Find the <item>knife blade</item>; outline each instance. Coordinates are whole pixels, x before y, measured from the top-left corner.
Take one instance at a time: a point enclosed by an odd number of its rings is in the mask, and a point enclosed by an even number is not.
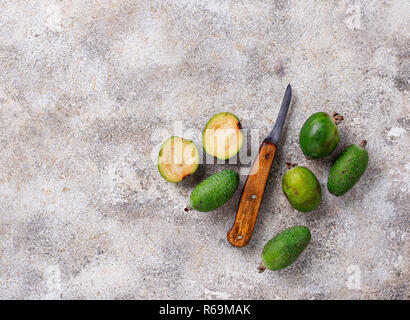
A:
[[[289,84],[286,89],[278,115],[273,128],[270,133],[263,141],[259,149],[258,155],[253,163],[249,174],[245,183],[239,204],[234,223],[231,229],[227,234],[227,239],[233,246],[242,247],[247,245],[251,238],[258,214],[274,158],[291,101],[292,93],[291,85]]]

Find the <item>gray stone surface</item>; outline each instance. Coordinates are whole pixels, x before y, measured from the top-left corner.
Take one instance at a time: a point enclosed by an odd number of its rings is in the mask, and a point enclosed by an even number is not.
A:
[[[35,1],[0,1],[0,298],[59,299],[113,298],[118,299],[204,298],[249,299],[359,299],[409,299],[409,142],[410,6],[407,0],[383,1],[217,1],[188,0],[118,1]],[[224,168],[240,169],[239,165],[202,165],[195,175],[177,185],[165,182],[158,173],[152,158],[160,142],[183,127],[182,135],[193,138],[201,148],[200,132],[211,115],[228,110],[239,116],[245,129],[259,129],[258,144],[273,125],[285,87],[292,83],[294,96],[284,133],[269,181],[253,238],[247,247],[240,249],[230,246],[225,237],[233,222],[240,191],[225,206],[211,213],[183,212],[192,188],[203,178]],[[298,132],[305,119],[315,111],[338,112],[346,117],[340,127],[342,138],[336,153],[324,160],[310,161],[303,157],[298,144]],[[282,271],[259,274],[256,270],[264,244],[280,230],[302,223],[312,230],[312,243],[294,265]],[[333,197],[326,190],[327,173],[337,153],[348,144],[358,142],[367,137],[370,160],[368,171],[355,188],[343,197]],[[279,186],[287,160],[309,167],[317,176],[324,190],[323,201],[319,209],[309,214],[296,213],[287,202]],[[241,189],[246,176],[241,176]]]

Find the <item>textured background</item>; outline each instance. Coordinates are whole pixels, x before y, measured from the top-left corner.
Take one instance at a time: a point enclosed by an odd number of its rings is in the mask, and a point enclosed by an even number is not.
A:
[[[272,1],[205,1],[201,0],[107,1],[0,1],[0,298],[81,298],[131,298],[322,299],[356,298],[409,299],[409,144],[410,4],[407,0],[384,1]],[[222,208],[210,213],[183,212],[193,186],[207,176],[224,168],[239,170],[239,165],[203,165],[194,176],[177,185],[164,182],[151,159],[159,143],[172,134],[193,137],[201,148],[200,132],[210,117],[221,111],[230,111],[239,116],[245,129],[259,129],[258,144],[273,125],[285,87],[292,83],[294,96],[281,144],[268,184],[253,238],[246,248],[232,248],[226,240],[226,234],[233,222],[240,192]],[[338,112],[346,117],[340,127],[342,138],[338,151],[367,137],[370,162],[366,174],[352,191],[340,198],[333,197],[326,190],[327,173],[337,153],[325,160],[307,161],[298,147],[298,132],[305,119],[315,111]],[[283,271],[259,274],[256,270],[264,244],[278,232],[295,224],[304,224],[312,230],[312,243],[295,264]],[[304,215],[292,209],[281,192],[280,183],[287,160],[309,167],[317,176],[324,190],[323,202],[316,212]]]

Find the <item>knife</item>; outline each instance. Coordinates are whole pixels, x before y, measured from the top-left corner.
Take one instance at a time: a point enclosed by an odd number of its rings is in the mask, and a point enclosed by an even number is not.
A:
[[[251,238],[258,214],[263,196],[275,155],[280,137],[288,111],[291,99],[292,93],[291,85],[289,84],[286,89],[278,115],[273,128],[269,135],[263,141],[259,149],[259,154],[252,165],[250,173],[247,178],[241,197],[233,226],[227,235],[227,239],[233,246],[242,247],[247,245]]]

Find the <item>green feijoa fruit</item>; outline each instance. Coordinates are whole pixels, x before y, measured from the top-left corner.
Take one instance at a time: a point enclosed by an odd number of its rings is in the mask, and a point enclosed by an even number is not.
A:
[[[330,170],[328,178],[327,186],[330,193],[337,196],[341,196],[347,192],[356,184],[367,169],[368,161],[368,152],[365,148],[367,141],[363,140],[359,145],[353,144],[347,147],[336,160]]]
[[[244,140],[244,136],[240,129],[240,123],[238,117],[231,113],[227,112],[222,112],[212,117],[206,125],[203,131],[203,147],[205,152],[219,159],[226,160],[236,155],[240,150],[243,145]]]
[[[321,187],[315,175],[308,169],[304,167],[296,167],[286,172],[282,179],[282,189],[291,205],[300,212],[308,212],[317,208],[321,202],[322,194]]]
[[[186,177],[193,174],[197,170],[199,163],[199,153],[195,144],[190,140],[189,140],[174,136],[164,142],[161,147],[158,158],[158,169],[162,177],[169,182],[177,183],[181,181]]]
[[[192,209],[204,212],[211,211],[220,207],[228,201],[233,195],[237,189],[239,184],[239,174],[231,170],[224,170],[212,175],[197,185],[192,192],[190,198],[190,204],[186,211]]]
[[[299,137],[299,143],[304,154],[309,158],[314,159],[324,157],[330,155],[336,148],[340,140],[340,134],[337,125],[339,123],[343,120],[342,116],[336,113],[333,114],[333,118],[324,112],[317,112],[310,116],[302,126]]]
[[[292,264],[297,259],[307,246],[311,239],[311,234],[308,228],[304,226],[295,226],[281,232],[266,244],[262,252],[262,262],[258,268],[259,272],[263,272],[266,268],[270,270],[280,270],[285,268]]]

